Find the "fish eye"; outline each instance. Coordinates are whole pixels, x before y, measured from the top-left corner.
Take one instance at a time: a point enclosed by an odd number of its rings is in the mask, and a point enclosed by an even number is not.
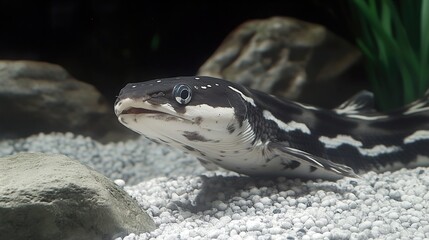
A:
[[[187,104],[191,101],[192,95],[192,90],[188,85],[184,84],[176,84],[172,92],[173,96],[178,103],[183,105]]]

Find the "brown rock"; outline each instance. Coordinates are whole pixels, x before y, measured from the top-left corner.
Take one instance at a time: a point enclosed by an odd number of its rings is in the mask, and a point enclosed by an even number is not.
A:
[[[117,121],[111,106],[94,86],[77,80],[68,74],[61,66],[44,62],[28,61],[0,61],[0,116],[0,138],[10,138],[23,137],[41,132],[71,132],[88,136],[100,140],[112,140],[130,135]]]
[[[297,100],[309,101],[300,98],[304,88],[320,90],[321,87],[327,87],[339,76],[359,60],[361,54],[354,46],[329,31],[323,26],[285,17],[273,17],[265,20],[255,20],[247,22],[241,25],[229,35],[211,57],[199,69],[198,75],[212,76],[230,80],[255,89]],[[305,94],[311,96],[315,94]],[[352,89],[351,93],[356,92]]]

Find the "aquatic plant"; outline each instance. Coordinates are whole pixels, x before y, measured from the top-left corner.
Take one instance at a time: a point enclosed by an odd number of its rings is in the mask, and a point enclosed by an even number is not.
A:
[[[351,7],[355,12],[359,34],[357,38],[357,43],[364,55],[367,61],[367,68],[370,81],[375,94],[377,107],[381,110],[390,110],[404,105],[424,95],[429,86],[429,1],[425,0],[407,0],[403,1],[381,0],[350,0]]]

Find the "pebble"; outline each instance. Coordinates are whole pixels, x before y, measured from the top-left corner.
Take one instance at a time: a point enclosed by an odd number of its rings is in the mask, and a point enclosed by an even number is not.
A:
[[[408,201],[403,201],[401,204],[401,206],[405,209],[410,209],[412,207],[412,203]]]
[[[399,214],[396,212],[390,212],[388,215],[389,218],[395,220],[399,218]]]
[[[116,185],[122,188],[124,187],[126,183],[125,182],[123,179],[115,179],[114,182]]]
[[[258,220],[250,220],[246,222],[246,225],[247,231],[261,231],[263,227],[263,224]]]

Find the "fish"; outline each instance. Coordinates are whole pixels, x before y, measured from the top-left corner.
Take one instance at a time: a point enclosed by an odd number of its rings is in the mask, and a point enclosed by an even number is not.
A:
[[[429,166],[429,94],[410,104],[389,112],[376,111],[373,93],[365,90],[358,93],[334,109],[326,109],[274,96],[227,80],[205,76],[182,76],[127,84],[120,92],[114,105],[114,110],[121,124],[155,142],[168,145],[195,156],[206,169],[211,170],[222,168],[249,176],[282,176],[295,178],[336,180],[345,177],[357,177],[361,174],[369,171],[382,172],[408,168]]]

